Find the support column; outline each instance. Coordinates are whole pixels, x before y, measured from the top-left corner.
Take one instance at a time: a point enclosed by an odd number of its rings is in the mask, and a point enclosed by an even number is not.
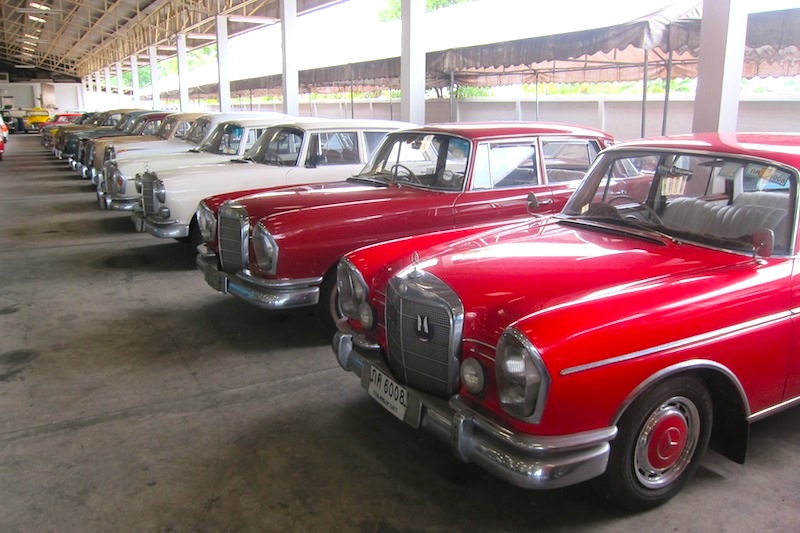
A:
[[[221,112],[230,112],[231,108],[230,85],[230,74],[228,68],[228,38],[227,17],[223,16],[216,16],[216,31],[219,79],[219,99]]]
[[[401,120],[423,125],[425,121],[425,82],[426,60],[423,39],[423,31],[422,24],[426,6],[425,0],[401,0],[402,27],[401,66]]]
[[[132,79],[131,84],[132,82],[133,107],[137,109],[140,105],[139,79],[138,72],[139,67],[138,64],[138,58],[135,54],[130,57]]]
[[[110,72],[110,67],[104,67],[105,91],[105,101],[107,110],[112,108],[112,106]]]
[[[188,76],[189,72],[186,54],[186,35],[183,33],[177,33],[177,45],[178,72],[179,82],[179,92],[180,108],[181,112],[189,112],[189,95]]]
[[[697,90],[695,100],[692,132],[735,132],[737,127],[740,84],[742,76],[747,24],[747,13],[744,0],[716,0],[712,2],[704,2],[701,27]]]
[[[95,74],[95,105],[97,109],[107,110],[108,108],[106,104],[103,100],[101,96],[101,74],[98,70]]]
[[[115,62],[116,77],[117,79],[118,101],[119,107],[121,108],[125,106],[124,88],[123,79],[122,65],[120,61]]]
[[[152,109],[157,110],[161,108],[160,99],[160,92],[158,86],[158,66],[157,47],[155,46],[148,47],[152,92]]]
[[[295,116],[299,115],[299,72],[297,60],[298,41],[296,28],[297,14],[296,0],[281,0],[280,6],[281,12],[282,44],[282,72],[283,112]]]

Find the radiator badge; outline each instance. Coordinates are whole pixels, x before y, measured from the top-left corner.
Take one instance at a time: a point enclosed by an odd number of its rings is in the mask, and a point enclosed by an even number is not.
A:
[[[417,337],[421,342],[426,343],[430,341],[432,337],[432,331],[430,325],[428,316],[418,315],[417,314],[416,333]]]

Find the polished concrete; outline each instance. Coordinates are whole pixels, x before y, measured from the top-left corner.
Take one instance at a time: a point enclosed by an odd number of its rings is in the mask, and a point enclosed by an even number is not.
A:
[[[796,408],[754,425],[747,464],[738,465],[710,452],[688,487],[667,505],[643,514],[628,514],[609,504],[584,485],[544,493],[517,489],[455,459],[444,443],[400,423],[370,399],[353,376],[339,369],[326,339],[308,312],[268,313],[212,291],[194,267],[194,252],[186,245],[135,233],[126,214],[98,210],[92,188],[40,146],[38,136],[13,135],[0,166],[0,495],[0,532],[200,531],[340,531],[375,532],[422,531],[564,531],[617,532],[799,531],[800,525],[800,412]]]

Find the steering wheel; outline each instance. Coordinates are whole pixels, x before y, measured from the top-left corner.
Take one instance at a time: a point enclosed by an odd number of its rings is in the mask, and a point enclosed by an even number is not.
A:
[[[263,161],[268,164],[273,163],[277,166],[283,166],[283,162],[277,153],[270,151],[266,151],[263,157]]]
[[[634,203],[643,208],[648,214],[650,219],[655,222],[662,226],[664,225],[662,220],[653,208],[644,203],[629,195],[623,194],[619,194],[611,197],[606,203],[610,205],[619,200],[625,200]]]
[[[415,175],[413,171],[406,166],[401,164],[394,164],[390,170],[391,174],[395,175],[398,179],[402,179],[407,181],[421,185],[422,183],[419,178]],[[406,173],[405,175],[401,176],[397,173],[397,169],[403,169]]]

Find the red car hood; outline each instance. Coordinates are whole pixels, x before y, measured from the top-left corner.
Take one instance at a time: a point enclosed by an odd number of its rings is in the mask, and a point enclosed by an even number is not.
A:
[[[537,347],[566,346],[565,339],[576,333],[614,327],[634,340],[652,328],[659,331],[646,340],[646,344],[666,342],[675,334],[685,336],[693,334],[690,326],[683,327],[680,322],[684,318],[698,322],[703,313],[712,313],[699,330],[714,328],[713,320],[722,328],[730,318],[714,313],[714,309],[750,306],[747,312],[767,314],[788,306],[788,291],[779,289],[791,273],[791,260],[772,258],[760,268],[752,257],[719,251],[655,236],[631,235],[609,228],[583,226],[554,218],[545,224],[528,223],[509,226],[455,242],[426,257],[422,249],[419,268],[440,278],[459,295],[466,312],[464,336],[495,345],[505,327],[514,324],[527,333]],[[655,325],[670,315],[669,327]],[[764,290],[764,284],[775,284],[775,289]],[[611,344],[625,343],[616,338]],[[591,352],[597,353],[602,347],[595,347]],[[385,268],[380,277],[389,275]]]

